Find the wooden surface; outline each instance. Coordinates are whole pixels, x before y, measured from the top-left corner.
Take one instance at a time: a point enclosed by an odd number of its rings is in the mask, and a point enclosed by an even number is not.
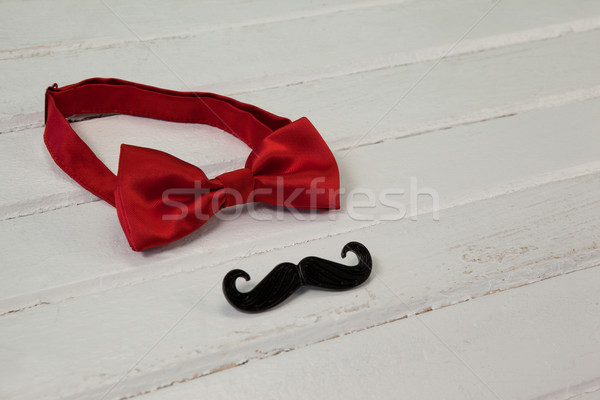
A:
[[[0,186],[0,244],[0,399],[242,398],[600,399],[600,10],[598,0],[296,1],[151,2],[141,3],[10,0],[0,3]],[[304,221],[266,206],[244,207],[236,221],[213,220],[191,236],[162,248],[136,254],[129,248],[113,208],[81,188],[55,166],[42,143],[43,92],[51,83],[67,84],[92,76],[118,77],[178,90],[209,90],[228,95],[292,118],[309,117],[335,152],[345,190],[341,210]],[[373,253],[375,271],[364,286],[347,292],[302,291],[278,308],[260,315],[241,314],[227,305],[219,286],[227,270],[245,268],[257,280],[282,260],[295,262],[310,254],[336,260],[344,243],[358,239]],[[162,149],[201,167],[210,176],[242,166],[250,149],[232,137],[205,126],[114,116],[73,123],[76,130],[110,168],[116,170],[119,144],[128,143]],[[405,194],[388,197],[399,204],[358,209],[363,198],[348,194],[358,188],[376,194],[402,189]],[[436,192],[438,208],[429,195],[416,197],[415,185]]]

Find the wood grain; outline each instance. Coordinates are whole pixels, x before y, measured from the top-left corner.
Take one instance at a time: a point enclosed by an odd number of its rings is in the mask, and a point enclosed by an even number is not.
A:
[[[377,208],[355,210],[356,218],[349,216],[350,208],[360,204],[365,198],[344,196],[340,212],[315,215],[313,220],[299,220],[290,212],[283,213],[267,206],[258,206],[253,215],[247,208],[235,221],[212,220],[194,234],[173,244],[142,254],[133,252],[128,246],[112,207],[102,202],[95,202],[36,215],[2,221],[0,225],[0,241],[9,249],[27,244],[27,252],[9,252],[4,258],[4,266],[0,271],[0,310],[4,312],[137,282],[207,268],[246,256],[363,228],[367,231],[394,210],[379,203]],[[420,202],[410,202],[411,185],[410,176],[417,179],[419,188],[434,188],[437,192],[443,209],[554,181],[599,171],[597,159],[598,137],[598,107],[600,100],[591,100],[558,108],[533,112],[390,142],[356,148],[346,156],[338,155],[343,185],[347,193],[356,188],[370,189],[377,197],[385,189],[404,189],[406,195],[391,198],[405,206],[407,215],[431,213],[433,203],[427,196]],[[379,173],[383,169],[396,172],[391,176]],[[271,219],[257,222],[256,218]],[[16,278],[20,285],[11,284]],[[402,216],[397,210],[393,215]]]
[[[438,310],[288,352],[257,362],[251,361],[239,367],[173,385],[140,397],[140,400],[193,398],[200,396],[215,398],[274,398],[281,396],[292,399],[319,398],[347,399],[382,398],[531,399],[597,399],[600,386],[600,376],[596,367],[600,352],[600,309],[597,297],[600,268],[596,267]]]
[[[125,43],[121,46],[51,53],[43,56],[1,60],[0,72],[4,79],[0,104],[0,132],[42,125],[43,91],[54,82],[63,85],[94,76],[116,77],[179,90],[199,89],[229,94],[297,83],[417,62],[437,60],[446,55],[466,54],[504,46],[559,37],[566,34],[598,29],[600,25],[600,3],[587,0],[578,0],[577,4],[556,0],[530,0],[525,8],[520,0],[504,0],[488,14],[491,4],[488,0],[448,1],[437,0],[424,2],[419,1],[346,11],[320,16],[206,32],[188,37]],[[485,23],[476,24],[484,17]]]
[[[3,344],[7,349],[0,368],[5,371],[4,396],[14,398],[98,398],[110,389],[110,398],[127,397],[179,381],[219,371],[229,367],[406,317],[590,267],[600,264],[598,244],[600,194],[599,173],[545,185],[446,210],[438,222],[423,218],[416,223],[406,219],[247,257],[195,271],[162,278],[5,315],[0,320]],[[256,279],[283,260],[297,261],[308,254],[333,258],[349,240],[357,240],[365,244],[374,256],[374,271],[370,280],[360,289],[344,292],[304,291],[282,306],[260,315],[241,314],[228,305],[220,292],[220,281],[228,269],[243,267]],[[171,257],[164,260],[175,269],[186,263],[202,264],[204,257],[179,258]],[[84,268],[87,264],[67,262],[71,267]],[[28,384],[34,375],[36,385]]]
[[[0,1],[0,76],[0,242],[0,399],[230,398],[237,397],[419,398],[588,399],[599,394],[600,378],[596,365],[600,349],[597,282],[600,277],[600,113],[600,2],[593,0],[441,0],[209,1],[189,3],[151,0],[147,2]],[[333,149],[340,166],[344,194],[341,211],[310,216],[264,206],[239,208],[241,215],[231,222],[214,218],[196,233],[172,245],[142,253],[130,251],[113,209],[73,183],[49,158],[41,140],[43,90],[51,83],[67,84],[92,76],[112,76],[179,90],[206,90],[226,94],[293,118],[308,115]],[[296,262],[310,254],[336,260],[343,245],[355,239],[365,244],[374,255],[375,271],[363,287],[340,293],[303,289],[281,306],[261,315],[240,314],[227,304],[220,290],[221,279],[229,269],[244,268],[254,279],[238,286],[245,291],[281,261]],[[242,166],[249,149],[229,135],[207,127],[117,116],[74,123],[76,130],[114,171],[120,142],[159,148],[202,167],[210,176]],[[360,207],[364,199],[348,193],[359,188],[380,196],[388,190],[404,190],[371,208]],[[439,221],[431,196],[415,193],[434,191],[439,201]]]
[[[393,138],[410,136],[470,123],[576,102],[600,96],[600,53],[592,50],[600,46],[600,30],[548,41],[515,46],[447,59],[428,74],[427,79],[411,90],[412,85],[432,67],[433,63],[424,63],[341,77],[294,86],[253,92],[236,96],[240,100],[260,105],[273,112],[295,118],[305,115],[315,124],[333,149],[340,150]],[[102,160],[116,173],[120,143],[129,143],[163,150],[201,167],[211,176],[243,165],[249,149],[238,141],[213,129],[199,125],[167,123],[123,116],[118,116],[75,123],[74,127]],[[0,159],[0,167],[5,173],[0,176],[0,185],[14,189],[0,193],[0,220],[93,201],[95,197],[75,183],[60,170],[49,157],[41,139],[42,128],[0,135],[0,147],[12,148],[10,152]],[[380,119],[405,93],[409,93],[385,119]]]
[[[0,59],[34,57],[65,51],[117,47],[141,40],[147,40],[182,38],[217,30],[236,29],[243,27],[312,17],[345,11],[405,2],[407,0],[378,1],[304,0],[289,2],[262,0],[248,2],[230,1],[219,1],[218,6],[205,2],[178,3],[174,4],[161,1],[130,2],[126,4],[115,1],[89,1],[82,7],[79,2],[71,0],[59,0],[49,4],[43,0],[21,1],[10,0],[0,3],[0,30],[3,34],[1,42]]]

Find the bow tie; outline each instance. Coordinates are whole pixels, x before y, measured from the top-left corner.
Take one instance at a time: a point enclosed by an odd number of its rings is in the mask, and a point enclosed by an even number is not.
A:
[[[188,235],[202,226],[212,216],[223,208],[256,201],[279,206],[324,210],[339,208],[339,173],[335,158],[314,126],[305,117],[293,122],[251,105],[210,93],[175,92],[115,79],[94,78],[61,88],[51,86],[46,93],[46,124],[44,139],[52,158],[67,174],[89,191],[116,207],[118,217],[132,250],[139,251],[169,243]],[[69,125],[66,117],[84,113],[119,113],[180,122],[196,122],[211,125],[227,131],[244,141],[252,150],[243,168],[222,174],[212,179],[208,178],[201,169],[162,151],[125,144],[121,145],[118,172],[116,176],[100,161]]]

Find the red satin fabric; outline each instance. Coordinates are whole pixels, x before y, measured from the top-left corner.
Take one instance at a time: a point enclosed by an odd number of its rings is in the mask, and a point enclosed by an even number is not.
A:
[[[286,118],[279,117],[257,107],[211,93],[177,92],[115,79],[94,78],[61,88],[49,87],[46,93],[46,126],[44,134],[45,143],[53,159],[65,172],[86,189],[116,207],[119,220],[132,249],[139,251],[175,241],[196,230],[220,209],[252,201],[298,208],[339,209],[339,173],[335,158],[313,125],[305,117],[293,122]],[[242,140],[253,150],[242,169],[225,173],[210,180],[199,168],[161,151],[123,144],[121,148],[117,177],[110,171],[72,129],[66,118],[83,113],[118,113],[177,122],[203,123],[225,130]]]

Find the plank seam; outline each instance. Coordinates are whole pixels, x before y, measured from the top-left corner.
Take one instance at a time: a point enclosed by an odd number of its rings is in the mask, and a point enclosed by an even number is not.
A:
[[[250,27],[317,17],[343,12],[401,4],[412,0],[382,0],[378,1],[355,2],[357,3],[325,7],[312,11],[307,10],[303,11],[292,12],[279,16],[264,18],[256,18],[244,22],[230,23],[206,27],[194,28],[176,33],[165,35],[146,35],[142,38],[144,42],[190,38],[210,32],[233,29],[241,29]],[[56,43],[38,46],[30,46],[18,48],[0,50],[0,60],[41,57],[57,53],[92,49],[97,50],[124,47],[130,44],[140,43],[137,38],[115,40],[111,38],[93,38],[95,39],[82,40],[64,43]]]
[[[574,400],[582,396],[591,394],[596,393],[600,391],[600,377],[595,379],[583,382],[575,386],[571,386],[562,390],[555,391],[532,399],[533,400]],[[577,393],[571,394],[566,392],[569,391],[574,391]],[[566,395],[567,397],[563,397]]]
[[[483,109],[453,117],[430,121],[383,132],[372,136],[363,143],[359,143],[356,147],[361,147],[374,145],[389,140],[398,140],[466,125],[481,123],[497,119],[516,116],[522,113],[564,106],[572,103],[585,101],[600,98],[600,84],[590,88],[575,90],[559,94],[529,99],[519,102]],[[72,200],[63,204],[43,205],[43,198],[33,202],[38,205],[25,211],[0,215],[0,222],[44,213],[78,205],[85,204],[100,200],[96,197],[91,196],[85,199]],[[352,136],[330,143],[330,148],[337,152],[347,151],[342,157],[349,151],[355,148],[352,144],[357,137]],[[203,170],[216,169],[224,169],[228,166],[243,163],[243,158],[235,158],[208,165],[201,166]],[[77,193],[84,190],[76,188]]]
[[[466,298],[451,304],[445,305],[438,308],[427,307],[418,311],[395,317],[360,328],[354,329],[331,336],[306,344],[293,347],[274,348],[267,351],[261,350],[260,355],[246,358],[238,362],[225,364],[217,367],[207,372],[194,374],[193,376],[180,378],[145,391],[120,397],[123,399],[130,399],[145,395],[174,386],[178,384],[188,382],[253,362],[264,360],[282,354],[339,338],[345,336],[384,326],[410,318],[418,318],[422,315],[431,312],[456,305],[480,299],[492,295],[537,284],[551,279],[591,269],[600,267],[600,262],[587,267],[554,275],[506,289],[500,289],[492,291],[476,297]],[[575,395],[575,398],[581,394],[585,394],[595,392],[600,390],[594,386],[593,390],[585,392]],[[554,399],[558,397],[544,397],[544,400]],[[564,400],[569,400],[574,397],[570,397]]]
[[[412,52],[402,52],[351,65],[339,65],[327,69],[335,72],[319,70],[306,71],[302,73],[275,75],[264,77],[199,86],[191,85],[189,90],[215,92],[231,96],[296,85],[351,75],[434,61],[438,60],[442,57],[449,59],[464,55],[477,53],[516,45],[556,39],[569,34],[577,34],[600,29],[600,16],[548,26],[472,40],[464,40],[451,51],[451,43],[435,47],[418,49]],[[5,117],[0,120],[0,134],[24,130],[43,126],[43,112],[33,112]]]
[[[4,299],[0,300],[0,305],[4,304],[8,310],[2,313],[0,317],[43,305],[58,303],[69,299],[108,291],[117,287],[132,286],[152,280],[157,280],[184,273],[192,273],[202,270],[213,268],[245,258],[280,250],[294,246],[337,236],[364,229],[368,229],[383,224],[394,223],[394,221],[379,220],[374,222],[328,234],[324,236],[319,236],[304,240],[295,241],[276,247],[257,250],[237,257],[228,258],[209,265],[183,271],[170,268],[160,271],[154,275],[137,273],[130,276],[131,270],[109,274],[82,281]],[[600,173],[600,161],[543,175],[504,186],[499,186],[493,190],[483,193],[477,193],[464,200],[450,203],[440,208],[440,211],[475,203],[533,188]],[[27,303],[28,298],[39,299],[35,304],[28,304],[15,308],[11,308],[10,303]],[[404,218],[409,219],[414,216],[428,215],[431,211],[421,211],[407,214]],[[169,267],[179,258],[186,258],[190,255],[183,255],[179,257],[169,259]],[[103,282],[102,287],[95,287],[88,285],[99,280]],[[114,277],[122,277],[118,281]],[[66,292],[62,296],[60,292]]]

